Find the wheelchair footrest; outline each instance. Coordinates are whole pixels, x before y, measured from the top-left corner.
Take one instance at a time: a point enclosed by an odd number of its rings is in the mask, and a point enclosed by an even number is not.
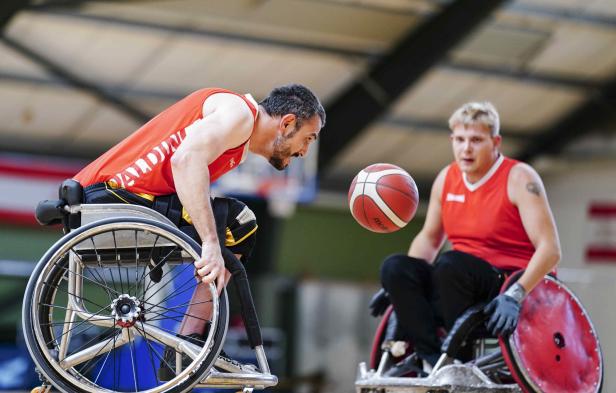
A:
[[[489,393],[521,393],[520,388],[514,384],[501,385],[494,383],[476,367],[465,365],[447,365],[435,371],[425,378],[385,377],[378,375],[373,371],[368,371],[360,365],[358,378],[355,383],[357,393],[366,393],[376,391],[387,393],[426,393],[430,392],[447,393],[478,393],[482,392]]]
[[[227,388],[248,388],[263,389],[277,385],[278,379],[275,375],[256,373],[224,373],[213,370],[196,387]]]

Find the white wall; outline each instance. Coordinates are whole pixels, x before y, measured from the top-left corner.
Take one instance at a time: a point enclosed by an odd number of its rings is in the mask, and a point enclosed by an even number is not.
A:
[[[589,203],[598,201],[616,203],[616,162],[603,162],[565,165],[551,173],[547,173],[543,177],[559,231],[563,254],[563,258],[559,268],[559,277],[577,294],[590,316],[599,335],[603,353],[606,379],[603,392],[616,392],[616,381],[609,376],[616,375],[616,311],[614,307],[616,300],[616,262],[599,264],[585,262],[585,249],[597,227],[588,216]],[[616,244],[616,230],[609,234],[611,243]]]
[[[298,288],[298,320],[297,326],[296,373],[301,376],[311,375],[317,372],[324,372],[326,380],[323,392],[331,393],[354,393],[354,384],[359,362],[364,361],[368,363],[373,336],[377,325],[377,320],[369,315],[368,304],[371,297],[378,288],[370,286],[329,281],[303,281]]]

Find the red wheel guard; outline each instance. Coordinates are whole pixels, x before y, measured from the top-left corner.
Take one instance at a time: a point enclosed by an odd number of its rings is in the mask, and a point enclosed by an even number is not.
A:
[[[505,360],[515,379],[525,392],[599,392],[602,384],[603,368],[600,346],[596,332],[586,312],[575,295],[561,283],[552,277],[546,277],[527,297],[524,301],[517,329],[508,339],[498,338]]]

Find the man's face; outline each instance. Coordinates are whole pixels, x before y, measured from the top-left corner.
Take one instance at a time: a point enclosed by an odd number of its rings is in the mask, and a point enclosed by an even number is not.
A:
[[[490,168],[498,156],[498,151],[501,141],[501,136],[491,136],[490,131],[484,127],[458,125],[453,130],[451,136],[454,157],[460,168],[472,181],[479,180]]]
[[[294,115],[286,115],[282,117],[280,124],[280,132],[277,136],[273,146],[273,151],[269,161],[272,166],[279,170],[285,169],[290,164],[292,157],[302,157],[306,155],[309,147],[318,137],[322,125],[319,116],[315,115],[307,121],[304,121],[301,127],[297,129]]]

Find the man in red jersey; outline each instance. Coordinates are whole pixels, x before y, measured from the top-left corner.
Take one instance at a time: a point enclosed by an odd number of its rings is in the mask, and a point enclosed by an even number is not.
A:
[[[288,85],[274,89],[259,105],[250,95],[241,95],[224,89],[210,88],[198,90],[165,110],[78,173],[74,178],[84,187],[85,203],[125,202],[145,205],[163,213],[179,226],[192,225],[196,231],[195,237],[202,242],[202,258],[194,263],[204,283],[216,282],[219,290],[224,286],[226,276],[210,200],[210,183],[241,163],[249,151],[262,156],[280,171],[288,165],[293,157],[301,157],[306,154],[311,143],[316,140],[325,122],[325,112],[317,97],[306,87],[299,85]]]
[[[457,318],[469,307],[480,302],[490,302],[484,311],[489,315],[488,328],[493,334],[504,335],[512,333],[517,324],[521,301],[560,260],[560,245],[555,224],[541,179],[531,166],[503,156],[500,151],[502,138],[499,134],[499,116],[493,105],[487,102],[470,102],[457,109],[449,120],[454,162],[440,171],[432,187],[426,219],[422,229],[412,242],[407,255],[394,255],[387,258],[381,268],[382,290],[374,297],[370,305],[373,315],[379,315],[389,303],[393,304],[401,330],[415,345],[416,353],[388,370],[391,376],[404,374],[423,361],[433,366],[440,355],[440,341],[437,336],[437,326],[442,325],[449,330]],[[498,293],[507,273],[525,268],[521,278],[503,294]],[[452,244],[452,250],[438,254],[446,239]]]

